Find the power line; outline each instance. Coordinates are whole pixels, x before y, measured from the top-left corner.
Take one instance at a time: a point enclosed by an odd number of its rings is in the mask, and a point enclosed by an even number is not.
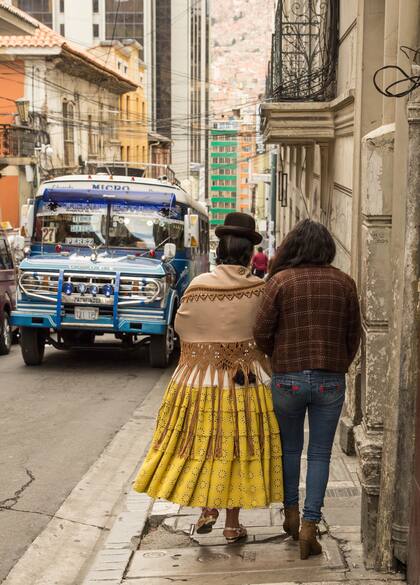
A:
[[[233,111],[231,109],[242,109],[259,103],[259,99],[237,105],[233,107],[229,107],[219,111],[219,112],[214,111],[210,112],[206,115],[200,115],[193,117],[189,116],[184,118],[163,118],[155,120],[158,123],[163,123],[165,122],[175,124],[179,121],[191,122],[198,119],[208,119],[220,116],[224,113]],[[30,79],[37,80],[48,86],[66,93],[74,97],[76,92],[74,90],[70,90],[64,86],[50,81],[40,76],[27,72],[26,74]],[[107,104],[91,98],[89,99],[82,95],[78,97],[85,101],[102,107]],[[4,63],[5,66],[16,72],[20,72],[9,63]],[[24,81],[14,80],[17,83],[24,86]],[[134,119],[140,119],[144,121],[144,118],[136,115]],[[152,118],[147,118],[148,121],[153,122]]]

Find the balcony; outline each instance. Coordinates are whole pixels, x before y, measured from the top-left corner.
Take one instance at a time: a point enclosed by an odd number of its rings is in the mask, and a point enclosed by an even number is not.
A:
[[[292,2],[285,0],[279,0],[276,11],[275,30],[273,35],[271,61],[269,65],[266,88],[266,96],[261,109],[262,128],[265,141],[269,143],[303,144],[326,143],[335,138],[335,116],[336,74],[338,55],[338,2],[334,0],[296,0]]]
[[[275,22],[275,31],[272,38],[272,50],[266,87],[267,98],[271,101],[330,101],[335,95],[335,84],[338,53],[338,2],[334,0],[298,0],[294,1],[278,0]]]
[[[35,129],[22,126],[18,126],[5,124],[0,124],[0,166],[3,167],[10,165],[17,165],[28,164],[33,161],[39,132]]]

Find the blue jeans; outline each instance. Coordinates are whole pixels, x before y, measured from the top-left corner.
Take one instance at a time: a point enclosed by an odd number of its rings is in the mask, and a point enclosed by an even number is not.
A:
[[[299,503],[299,485],[301,458],[304,442],[304,426],[306,411],[308,411],[309,427],[308,464],[306,482],[306,496],[303,514],[304,519],[319,522],[329,475],[329,470],[332,447],[345,396],[345,375],[319,370],[304,370],[306,371],[283,374],[273,374],[272,388],[274,407],[279,424],[282,443],[283,457],[284,490],[285,494],[284,505],[288,507]]]

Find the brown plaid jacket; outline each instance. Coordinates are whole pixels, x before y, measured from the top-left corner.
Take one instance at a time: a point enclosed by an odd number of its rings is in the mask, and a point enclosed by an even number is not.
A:
[[[360,342],[361,328],[360,311],[355,281],[343,272],[330,266],[306,266],[287,269],[278,273],[268,281],[257,316],[254,334],[257,346],[271,358],[273,373],[281,373],[317,369],[346,373],[356,354]]]

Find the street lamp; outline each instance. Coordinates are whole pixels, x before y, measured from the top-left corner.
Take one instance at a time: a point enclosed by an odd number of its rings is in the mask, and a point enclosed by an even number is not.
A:
[[[29,120],[29,100],[25,98],[20,98],[15,101],[20,121],[21,124],[26,125],[28,124]]]

